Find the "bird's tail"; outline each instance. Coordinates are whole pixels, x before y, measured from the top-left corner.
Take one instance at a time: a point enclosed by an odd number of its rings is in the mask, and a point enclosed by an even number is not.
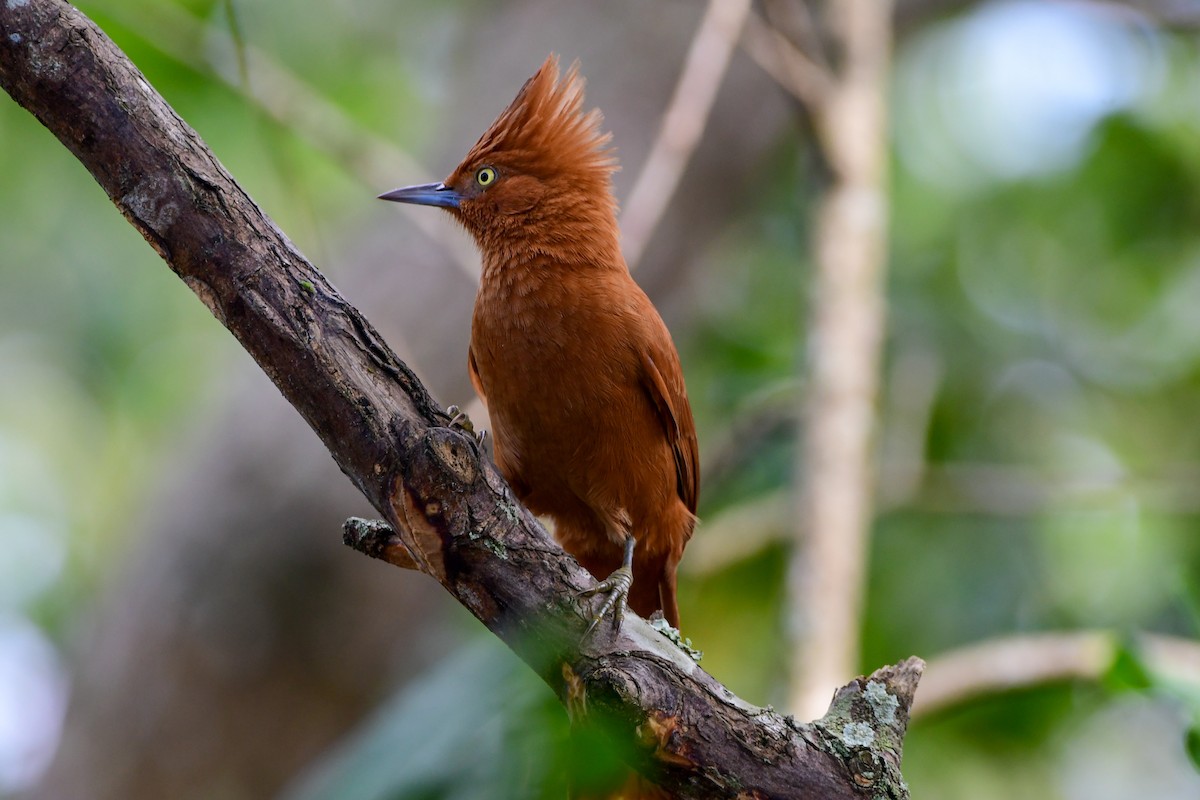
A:
[[[658,584],[659,602],[665,618],[677,630],[680,626],[680,618],[676,594],[676,572],[674,566],[670,566],[662,571],[659,577]]]
[[[629,607],[641,616],[648,619],[655,611],[661,610],[666,620],[674,627],[679,628],[680,618],[676,595],[676,566],[667,554],[660,554],[644,557],[635,554],[634,565],[634,580],[628,599]]]

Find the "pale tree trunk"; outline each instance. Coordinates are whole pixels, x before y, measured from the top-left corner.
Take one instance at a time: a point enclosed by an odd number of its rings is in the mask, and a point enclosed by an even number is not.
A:
[[[799,473],[798,539],[790,579],[794,670],[788,707],[803,718],[824,706],[833,690],[857,670],[869,533],[872,522],[873,464],[872,449],[885,304],[883,295],[887,234],[887,86],[891,48],[891,3],[884,0],[845,0],[829,3],[829,36],[836,63],[820,101],[812,109],[821,148],[832,172],[831,183],[820,203],[815,234],[816,271],[811,322],[806,336],[808,377]]]

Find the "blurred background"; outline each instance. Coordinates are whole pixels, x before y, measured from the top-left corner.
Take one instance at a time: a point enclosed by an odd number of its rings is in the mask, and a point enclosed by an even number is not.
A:
[[[1200,797],[1200,146],[1200,2],[897,2],[887,91],[890,230],[864,596],[859,671],[917,654],[931,663],[905,746],[904,771],[914,797],[1055,800]],[[441,798],[553,796],[562,789],[566,717],[553,695],[430,579],[366,559],[339,544],[342,518],[371,512],[278,392],[111,205],[83,168],[27,113],[3,96],[0,114],[0,796],[47,798]],[[476,269],[467,238],[431,210],[415,218],[373,197],[394,186],[443,178],[551,50],[580,63],[623,159],[615,190],[624,203],[639,177],[707,6],[698,0],[621,0],[609,3],[335,0],[302,6],[273,0],[109,0],[78,3],[124,50],[260,204],[421,374],[443,405],[471,399],[464,363]],[[749,34],[822,12],[794,2],[755,3],[667,209],[649,237],[635,274],[665,315],[681,351],[703,452],[702,525],[683,562],[680,597],[685,633],[704,654],[703,666],[750,702],[785,707],[789,693],[788,572],[795,541],[799,413],[805,402],[816,208],[833,180],[808,107],[768,74]]]

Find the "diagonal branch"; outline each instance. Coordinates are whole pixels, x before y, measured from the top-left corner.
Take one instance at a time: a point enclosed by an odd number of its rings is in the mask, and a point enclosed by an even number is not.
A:
[[[897,769],[911,701],[923,664],[913,659],[843,687],[827,715],[809,726],[745,703],[708,675],[667,638],[638,617],[628,617],[620,634],[605,633],[579,643],[585,622],[573,599],[592,579],[547,536],[468,437],[444,426],[449,421],[407,366],[249,198],[192,129],[183,122],[114,44],[88,19],[62,0],[7,0],[0,8],[0,85],[44,124],[87,168],[119,209],[253,357],[318,435],[338,464],[392,526],[361,529],[365,551],[432,575],[561,694],[585,692],[589,713],[611,721],[614,730],[637,744],[637,768],[682,797],[907,797]]]

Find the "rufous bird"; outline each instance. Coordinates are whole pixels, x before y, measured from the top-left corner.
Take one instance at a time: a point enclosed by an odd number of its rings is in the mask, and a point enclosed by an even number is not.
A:
[[[698,493],[698,444],[678,354],[665,324],[630,272],[622,253],[611,178],[618,165],[598,110],[582,111],[584,83],[575,64],[560,81],[557,57],[550,56],[443,182],[404,187],[382,195],[380,199],[445,208],[472,235],[482,255],[482,273],[473,313],[468,363],[470,379],[490,414],[496,464],[519,498],[532,512],[552,518],[556,538],[601,584],[585,593],[606,595],[588,631],[611,609],[618,628],[625,603],[644,618],[659,609],[670,624],[679,627],[675,571],[695,525]]]

